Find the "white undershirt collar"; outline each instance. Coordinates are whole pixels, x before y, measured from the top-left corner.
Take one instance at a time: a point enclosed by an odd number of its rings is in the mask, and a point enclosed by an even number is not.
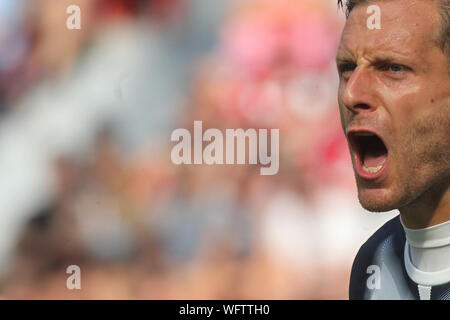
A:
[[[445,246],[450,244],[450,220],[437,225],[421,229],[410,229],[406,227],[403,222],[401,216],[400,219],[401,223],[405,231],[408,242],[412,247],[419,248],[433,248],[438,247]]]
[[[404,257],[406,270],[410,278],[416,283],[420,285],[433,286],[444,284],[450,281],[450,221],[426,228],[420,229],[412,229],[406,228],[400,218],[401,223],[405,231],[406,241],[404,253]]]

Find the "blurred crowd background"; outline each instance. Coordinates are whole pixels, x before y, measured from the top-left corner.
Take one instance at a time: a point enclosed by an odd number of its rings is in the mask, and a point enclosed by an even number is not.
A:
[[[396,213],[376,214],[365,212],[358,203],[349,153],[340,127],[337,103],[337,76],[334,59],[345,17],[332,0],[0,0],[0,298],[12,299],[346,299],[351,265],[358,248],[377,228]],[[261,176],[257,165],[173,165],[170,159],[171,133],[176,128],[193,129],[193,120],[203,120],[203,128],[280,128],[280,169],[277,175]],[[81,269],[81,290],[68,290],[66,267],[77,264]],[[81,8],[81,29],[68,30],[66,8],[73,3]]]

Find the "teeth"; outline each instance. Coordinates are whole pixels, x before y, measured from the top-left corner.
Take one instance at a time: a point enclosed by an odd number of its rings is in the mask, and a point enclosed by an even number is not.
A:
[[[364,171],[368,172],[369,173],[375,173],[381,170],[382,166],[383,165],[380,165],[376,167],[367,167],[363,165],[362,167]]]
[[[368,132],[359,132],[355,133],[355,136],[373,136],[373,134]]]

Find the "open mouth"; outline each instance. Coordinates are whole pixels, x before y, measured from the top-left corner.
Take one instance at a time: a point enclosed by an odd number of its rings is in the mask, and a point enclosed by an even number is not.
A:
[[[348,136],[355,158],[356,168],[359,175],[364,178],[371,179],[379,178],[387,164],[388,154],[388,150],[384,142],[380,137],[373,133],[365,131],[359,131],[357,132],[350,132]]]

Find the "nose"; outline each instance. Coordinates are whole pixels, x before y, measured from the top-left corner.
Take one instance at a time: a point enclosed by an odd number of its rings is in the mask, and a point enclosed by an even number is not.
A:
[[[376,105],[374,95],[374,82],[371,75],[369,70],[363,67],[357,67],[353,72],[351,76],[348,80],[343,90],[342,98],[342,102],[347,109],[354,114],[365,111],[373,111]]]

